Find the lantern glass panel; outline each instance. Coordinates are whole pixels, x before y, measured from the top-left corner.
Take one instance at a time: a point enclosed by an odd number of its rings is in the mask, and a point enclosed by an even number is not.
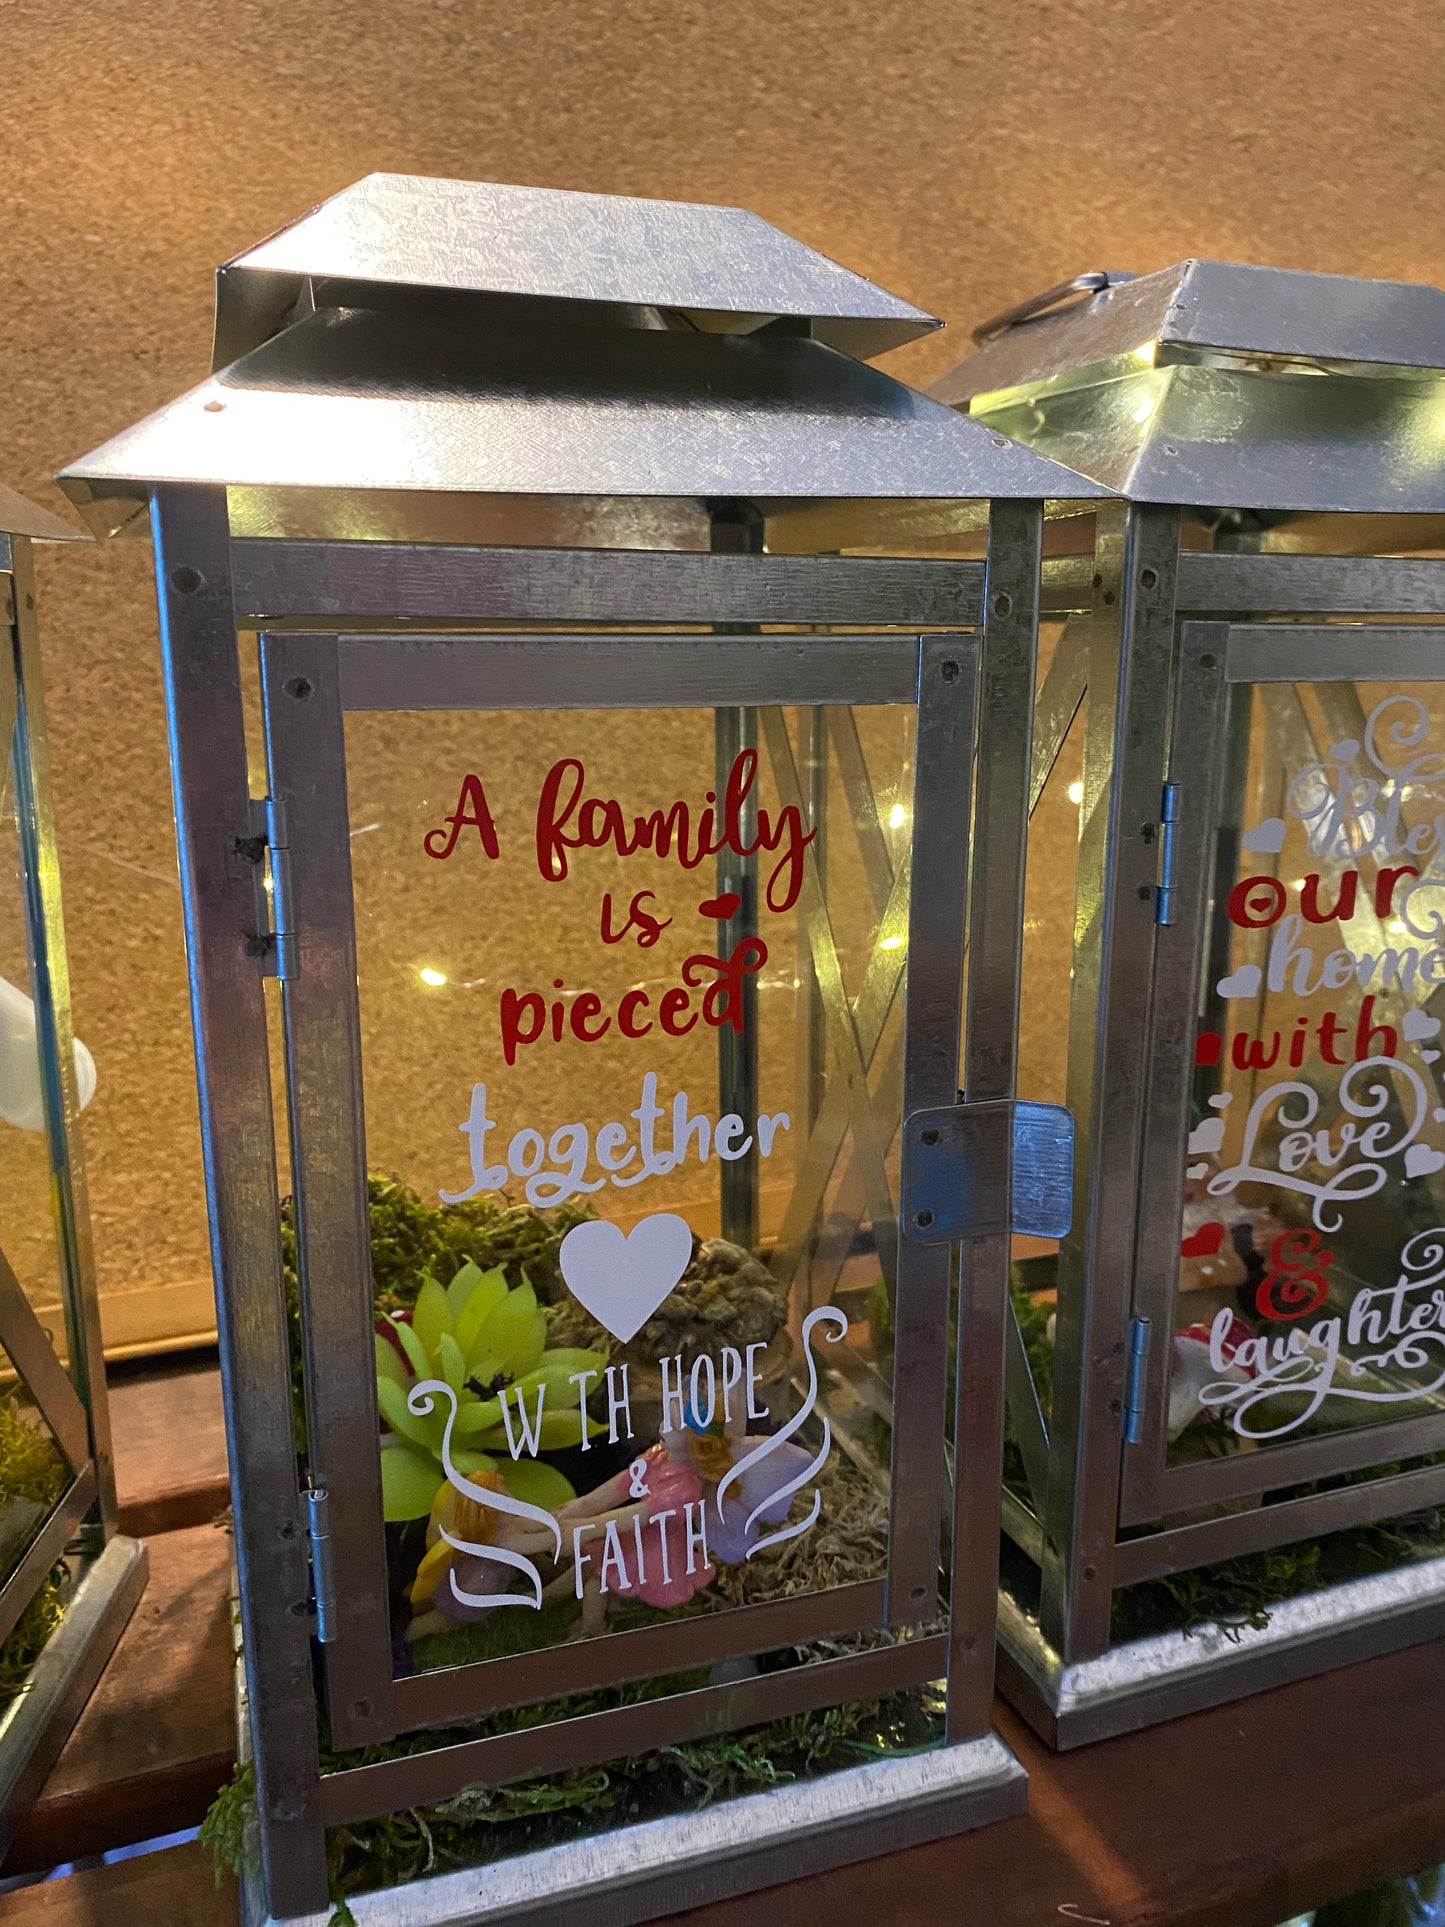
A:
[[[1031,812],[1025,887],[1018,1078],[1020,1094],[1031,1101],[1061,1105],[1066,1102],[1067,1053],[1059,1047],[1067,1033],[1074,954],[1076,886],[1084,797],[1084,749],[1087,721],[1087,695],[1082,696],[1050,763],[1035,771],[1034,784],[1044,777]]]
[[[835,1555],[814,1578],[806,1544],[787,1555],[795,1587],[882,1579],[887,1553],[889,1248],[895,1178],[865,1165],[870,1137],[889,1161],[899,1105],[897,992],[904,962],[906,895],[892,891],[911,823],[912,707],[830,711],[827,730],[843,750],[818,769],[813,711],[765,711],[741,748],[718,755],[719,717],[710,709],[357,713],[346,718],[346,764],[368,1162],[438,1204],[476,1205],[479,1265],[438,1280],[378,1342],[393,1633],[415,1666],[448,1665],[574,1635],[580,1610],[616,1625],[734,1606],[765,1593],[777,1563],[745,1556],[764,1536],[802,1534],[817,1470],[795,1504],[785,1489],[823,1451],[817,1536]],[[544,1616],[467,1607],[460,1591],[526,1600],[526,1584],[445,1538],[497,1538],[444,1469],[544,1508],[578,1502],[577,1523]],[[843,1122],[842,1156],[808,1160],[808,1113],[839,1064],[845,1009],[858,1010],[881,1109]],[[633,1526],[628,1469],[668,1434],[679,1504],[672,1528]],[[425,1415],[403,1408],[400,1393],[449,1371],[460,1400],[445,1454],[447,1397]],[[811,753],[813,795],[832,790],[826,858],[799,783]],[[753,1450],[760,1458],[729,1503],[703,1500]],[[843,1308],[813,1325],[822,1379],[811,1390],[803,1321],[830,1303]],[[618,1228],[593,1261],[572,1229],[588,1220]],[[756,1002],[756,1063],[729,1069],[730,1041],[752,1031]],[[828,929],[808,931],[816,863]],[[503,1283],[488,1261],[517,1250]],[[799,1419],[784,1446],[759,1449]],[[756,901],[755,925],[730,896]],[[753,1193],[751,1228],[735,1195]]]
[[[30,950],[12,761],[6,757],[0,812],[0,1196],[4,1201],[0,1248],[58,1351],[64,1356],[66,1346],[61,1267],[43,1090],[43,1069],[33,1003]]]
[[[1445,1082],[1441,1044],[1445,870],[1445,692],[1440,685],[1273,681],[1235,684],[1230,693],[1188,1140],[1176,1311],[1172,1322],[1195,1370],[1177,1374],[1171,1394],[1170,1463],[1445,1412]]]

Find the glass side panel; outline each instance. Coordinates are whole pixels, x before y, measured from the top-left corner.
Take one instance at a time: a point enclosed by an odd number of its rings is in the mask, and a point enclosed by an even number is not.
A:
[[[1445,1410],[1445,994],[1445,689],[1336,684],[1239,686],[1234,690],[1196,1050],[1169,1420],[1172,1462]]]
[[[1068,1045],[1073,975],[1080,831],[1085,801],[1084,760],[1088,704],[1085,696],[1070,724],[1045,779],[1029,822],[1021,962],[1018,1091],[1021,1100],[1067,1105]],[[1012,1242],[1012,1301],[1042,1416],[1047,1423],[1051,1404],[1052,1372],[1051,1324],[1057,1303],[1059,1246],[1056,1240],[1016,1235]],[[1005,1482],[1009,1489],[1029,1504],[1042,1504],[1042,1495],[1030,1492],[1012,1411],[1006,1425]]]
[[[13,771],[8,753],[0,763],[0,1246],[56,1348],[63,1356],[66,1342],[62,1273],[56,1230],[40,1058],[36,1027]],[[83,1098],[94,1090],[94,1068],[86,1053],[76,1052]]]
[[[756,749],[717,751],[718,732],[738,723],[709,711],[351,714],[346,742],[374,1263],[394,1650],[400,1671],[458,1663],[882,1575],[887,1545],[889,1334],[899,1066],[894,1036],[905,952],[913,709],[828,713],[756,712]],[[869,1106],[848,1068],[861,1057],[875,1098]]]
[[[15,1570],[70,1483],[69,1470],[50,1429],[5,1350],[0,1345],[0,1586]]]

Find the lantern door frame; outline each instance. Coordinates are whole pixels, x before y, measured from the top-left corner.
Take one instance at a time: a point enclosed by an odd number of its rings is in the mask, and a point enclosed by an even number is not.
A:
[[[1177,1234],[1182,1208],[1196,1013],[1207,971],[1214,857],[1220,836],[1229,832],[1227,741],[1232,692],[1283,685],[1310,684],[1339,712],[1338,740],[1347,735],[1355,682],[1445,683],[1445,628],[1425,626],[1186,621],[1180,625],[1176,694],[1167,776],[1180,808],[1175,848],[1177,913],[1157,931],[1150,1024],[1151,1085],[1148,1094],[1140,1179],[1140,1233],[1133,1316],[1166,1338],[1174,1331],[1178,1272]],[[1353,1426],[1330,1434],[1271,1444],[1225,1459],[1171,1467],[1166,1463],[1170,1346],[1150,1343],[1138,1381],[1138,1420],[1124,1443],[1120,1525],[1149,1525],[1163,1517],[1445,1450],[1445,1411]],[[1225,1558],[1445,1501],[1445,1464],[1296,1498],[1188,1530],[1209,1534],[1223,1549],[1203,1556]],[[1308,719],[1286,708],[1270,722],[1299,739],[1300,755],[1317,759],[1327,745],[1313,740]],[[1445,1104],[1445,1079],[1424,1066],[1436,1106]]]
[[[916,708],[915,865],[933,886],[910,900],[903,1115],[955,1099],[979,641],[964,633],[787,636],[631,635],[535,631],[525,635],[263,633],[260,648],[270,787],[272,875],[277,929],[294,951],[282,980],[302,1314],[308,1340],[308,1459],[313,1485],[325,1493],[335,1604],[326,1642],[329,1721],[337,1745],[376,1735],[375,1709],[392,1702],[390,1738],[401,1732],[862,1630],[924,1623],[936,1613],[945,1416],[942,1334],[947,1327],[948,1251],[902,1239],[898,1255],[892,1484],[887,1579],[452,1669],[393,1679],[381,1509],[354,903],[347,817],[344,718],[353,712],[757,709],[783,801],[797,782],[778,722],[782,707],[873,704]],[[808,1667],[790,1690],[770,1675],[768,1704],[785,1697],[812,1705],[849,1694],[854,1673],[920,1685],[944,1666],[942,1639],[907,1641],[891,1655]],[[832,1073],[848,1089],[856,1142],[884,1138],[890,1120],[874,1116],[851,1012],[833,1028],[855,1056]],[[831,933],[810,849],[805,893],[818,975],[837,978]],[[689,1712],[651,1703],[647,1745],[691,1737],[713,1716],[707,1697]],[[546,1727],[529,1732],[537,1771],[576,1764],[576,1734]],[[629,1711],[589,1721],[630,1735],[612,1750],[637,1750],[638,1713]],[[357,1701],[371,1710],[357,1722],[348,1713]]]

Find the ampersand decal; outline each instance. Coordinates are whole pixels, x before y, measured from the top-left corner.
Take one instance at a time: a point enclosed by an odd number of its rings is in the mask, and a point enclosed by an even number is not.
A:
[[[1255,1305],[1261,1316],[1283,1322],[1302,1318],[1319,1308],[1328,1294],[1328,1284],[1323,1272],[1334,1260],[1333,1250],[1322,1248],[1318,1232],[1303,1227],[1278,1234],[1270,1247],[1269,1267],[1256,1290]]]

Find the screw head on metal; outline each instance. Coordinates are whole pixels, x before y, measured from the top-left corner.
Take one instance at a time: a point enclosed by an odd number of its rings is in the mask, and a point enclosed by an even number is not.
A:
[[[926,1146],[936,1145],[939,1141],[939,1131],[934,1127],[928,1127],[921,1132],[920,1137],[922,1144]]]
[[[920,1228],[927,1228],[932,1224],[934,1215],[930,1209],[919,1210],[915,1217],[915,1224]]]
[[[1158,574],[1153,568],[1147,567],[1140,572],[1140,585],[1146,589],[1154,589],[1158,583]]]
[[[1199,657],[1200,666],[1207,669],[1213,669],[1216,665],[1216,657],[1212,654],[1204,654]]]
[[[1011,597],[1004,592],[995,597],[993,607],[995,614],[1000,617],[1006,617],[1011,613],[1012,605]]]
[[[957,679],[960,672],[958,662],[949,658],[941,664],[941,673],[944,679],[950,681]]]
[[[304,701],[309,699],[313,693],[314,686],[308,678],[301,676],[288,679],[284,686],[286,693],[299,701]]]
[[[204,578],[198,570],[189,566],[181,566],[172,571],[170,579],[173,587],[179,592],[185,594],[194,594],[203,586]]]

